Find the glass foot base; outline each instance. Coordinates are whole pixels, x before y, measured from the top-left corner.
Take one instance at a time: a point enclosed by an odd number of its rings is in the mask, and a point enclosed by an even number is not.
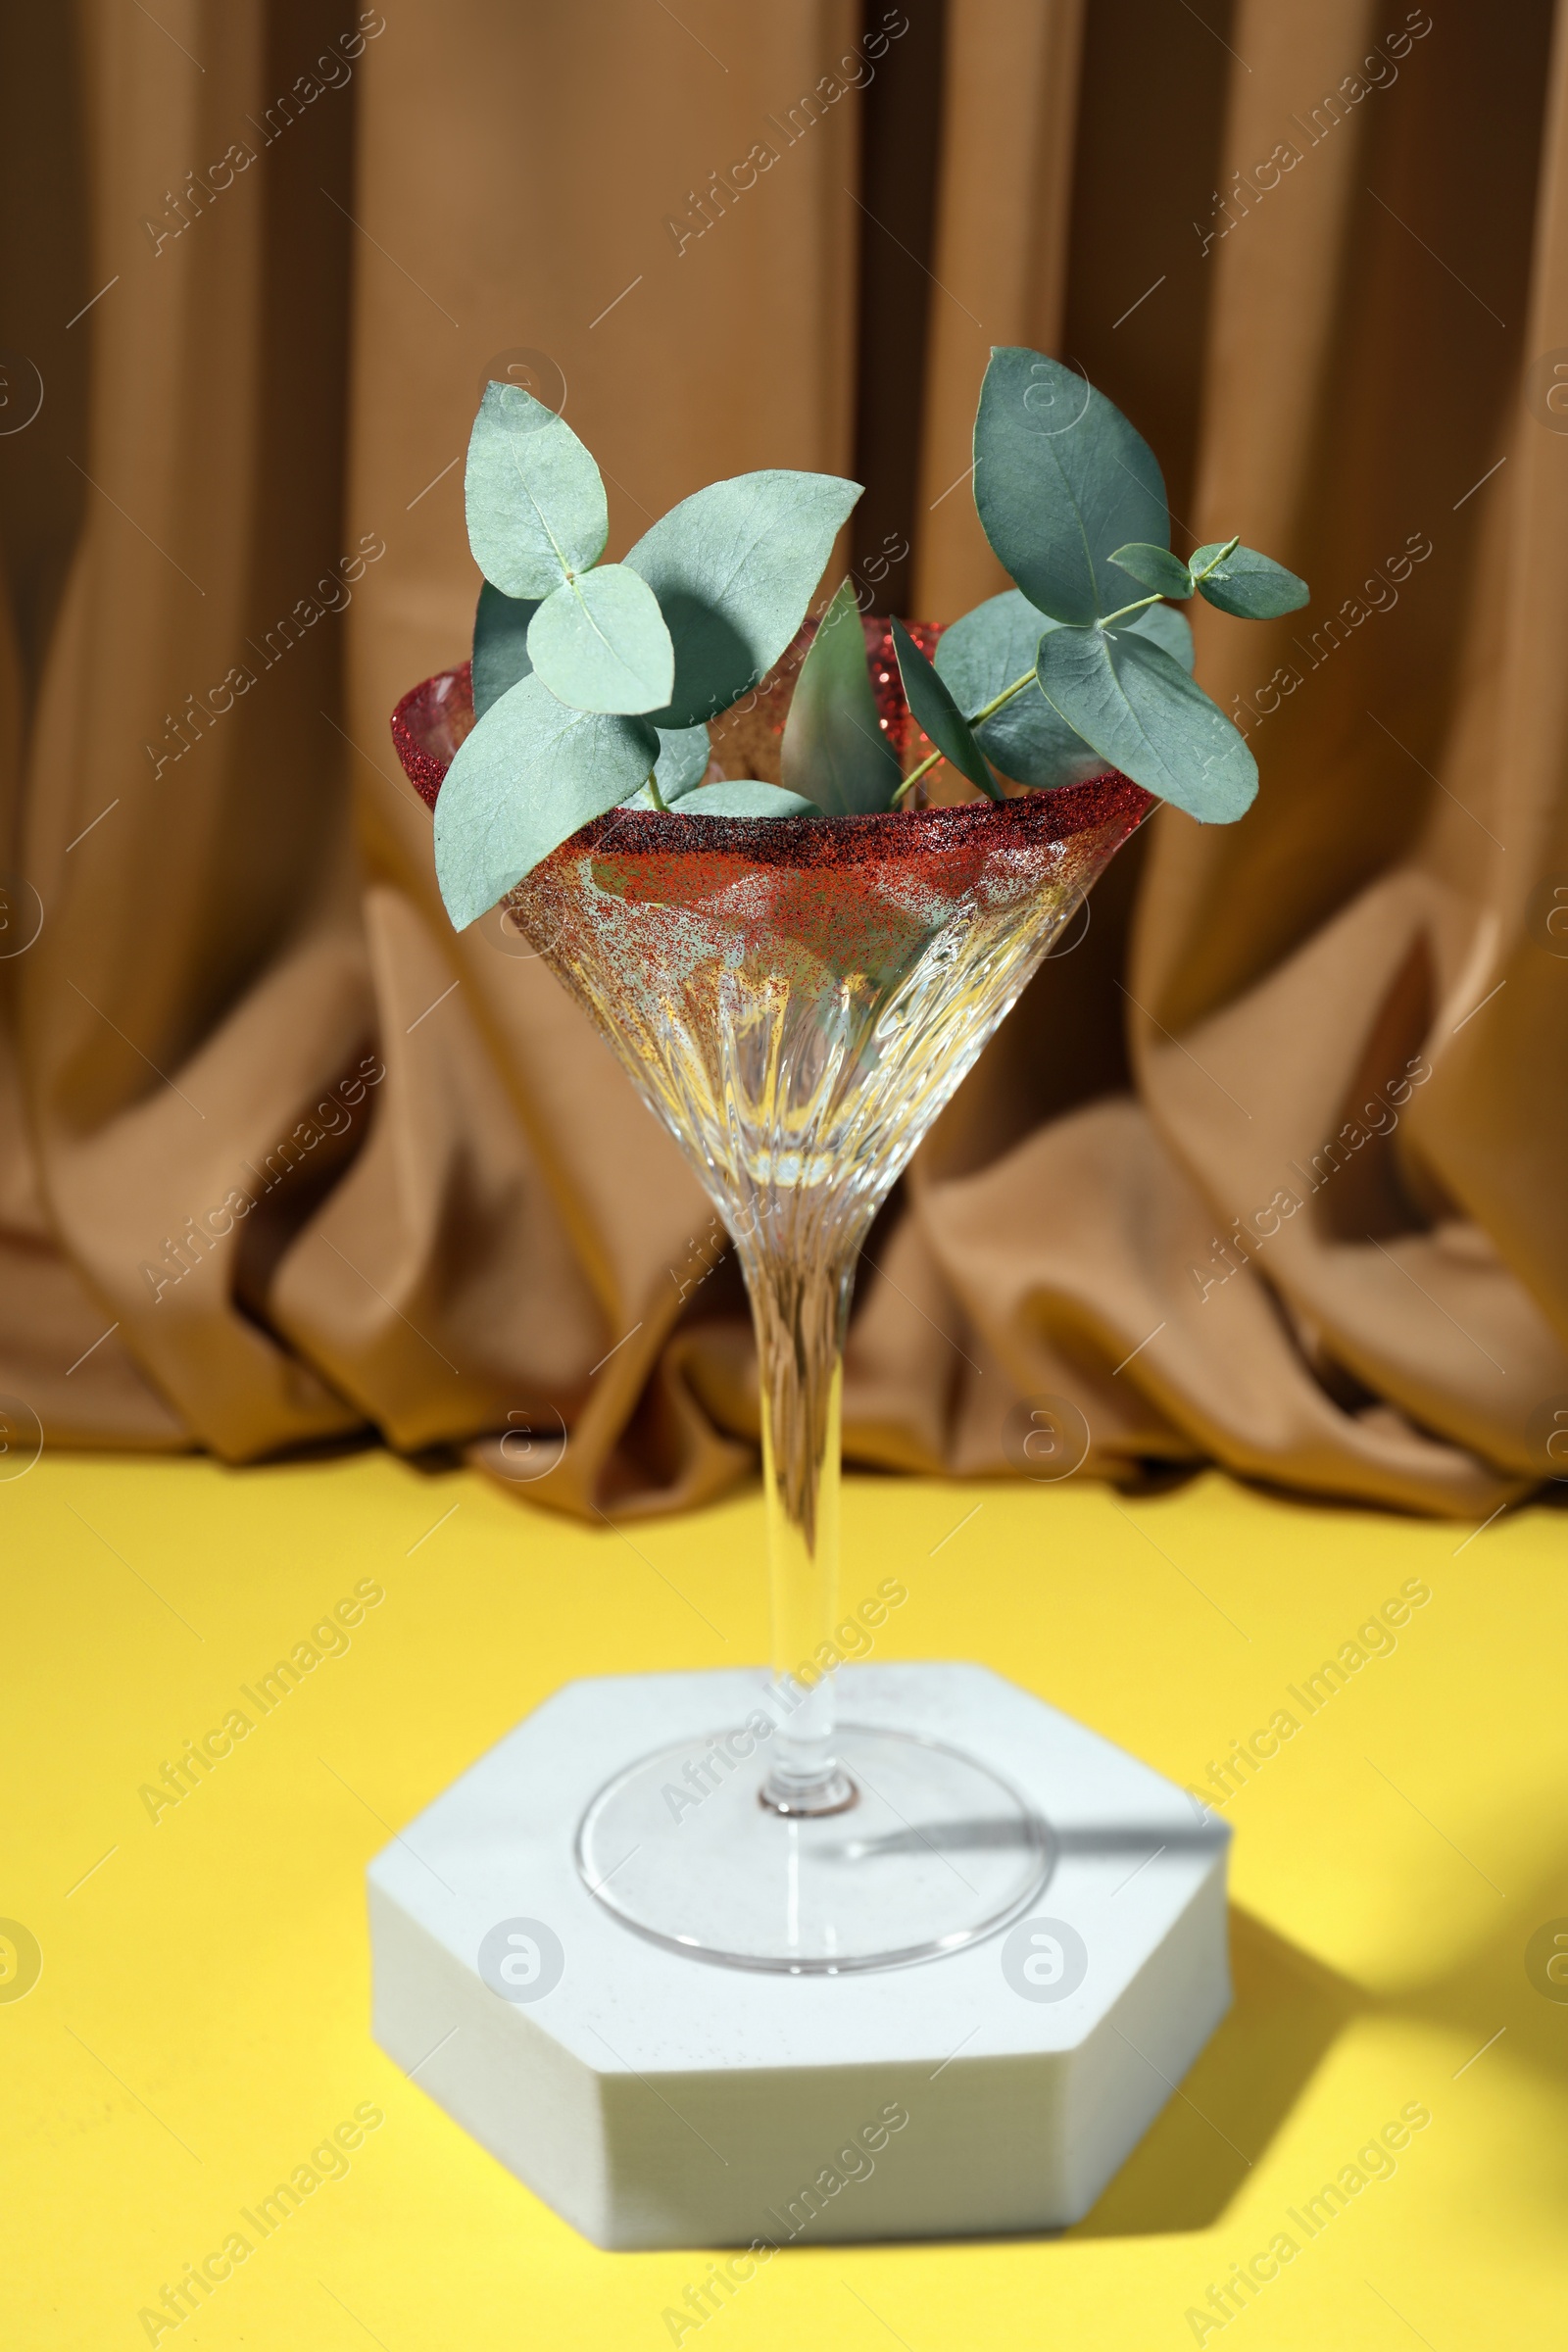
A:
[[[799,1816],[780,1812],[761,1797],[768,1757],[740,1731],[685,1741],[642,1759],[612,1780],[590,1804],[577,1836],[577,1864],[590,1890],[629,1928],[692,1958],[750,1969],[814,1975],[894,1966],[966,1946],[1026,1909],[1051,1875],[1050,1832],[1019,1795],[986,1767],[954,1749],[905,1734],[846,1724],[835,1744],[854,1790],[852,1802],[832,1813]]]

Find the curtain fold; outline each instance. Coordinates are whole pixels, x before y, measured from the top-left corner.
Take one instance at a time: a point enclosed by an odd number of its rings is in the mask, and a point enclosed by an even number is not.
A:
[[[947,622],[1011,584],[975,525],[970,481],[976,393],[993,344],[1056,349],[1065,292],[1075,108],[1082,38],[1083,0],[948,0],[937,233],[934,240],[920,486],[912,535],[916,541],[915,609],[920,616]]]
[[[303,0],[166,0],[157,17],[88,0],[4,35],[34,103],[16,113],[2,239],[13,302],[0,426],[0,1420],[55,1444],[206,1447],[234,1462],[363,1432],[409,1451],[453,1446],[535,1501],[613,1516],[711,1497],[755,1462],[755,1371],[740,1283],[706,1197],[565,994],[501,924],[453,935],[433,887],[429,821],[389,750],[387,713],[409,685],[466,653],[477,581],[463,532],[462,453],[480,382],[501,370],[564,410],[606,472],[614,555],[692,488],[760,465],[850,470],[856,410],[860,96],[904,13],[820,0],[767,15],[727,0],[564,11],[476,0],[356,11]],[[928,1141],[867,1247],[847,1363],[846,1450],[888,1469],[1039,1475],[1041,1414],[1088,1471],[1128,1481],[1211,1461],[1310,1494],[1484,1517],[1552,1470],[1551,1433],[1568,1427],[1568,686],[1557,651],[1568,615],[1568,61],[1549,5],[1380,15],[1364,0],[1171,12],[1147,0],[948,0],[918,487],[907,524],[920,612],[946,620],[1004,585],[969,497],[967,428],[991,342],[1058,350],[1123,405],[1167,460],[1179,549],[1236,530],[1311,580],[1310,608],[1261,627],[1198,609],[1199,674],[1259,757],[1259,805],[1234,829],[1160,812],[1118,860]]]

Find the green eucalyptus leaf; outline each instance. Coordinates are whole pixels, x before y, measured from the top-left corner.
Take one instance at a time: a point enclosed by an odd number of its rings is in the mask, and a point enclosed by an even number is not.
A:
[[[1119,610],[1127,601],[1123,574],[1112,566],[1112,552],[1133,543],[1168,547],[1169,525],[1162,475],[1152,451],[1120,412],[1072,369],[1026,348],[996,348],[984,380],[974,433],[976,507],[988,540],[1009,574],[1032,603],[1058,621],[1082,625]]]
[[[990,598],[943,631],[933,657],[935,668],[961,710],[971,715],[1033,666],[1040,637],[1057,624],[1032,605],[1020,590],[1013,589]],[[1005,715],[1005,710],[986,724],[997,727]]]
[[[527,628],[539,605],[535,599],[510,597],[486,579],[481,586],[475,615],[472,662],[472,695],[475,717],[481,717],[500,697],[533,668],[526,647]]]
[[[891,628],[906,700],[916,722],[943,756],[991,798],[1001,798],[969,726],[940,675],[896,617]]]
[[[1277,617],[1307,604],[1310,592],[1305,582],[1277,563],[1255,551],[1234,543],[1211,543],[1196,551],[1190,563],[1199,593],[1215,607],[1236,616],[1260,619]],[[1214,567],[1200,578],[1209,564]]]
[[[527,648],[536,674],[560,701],[581,710],[629,713],[651,710],[667,703],[674,676],[674,650],[657,599],[645,580],[622,564],[606,564],[563,583],[540,603],[528,630]]]
[[[1113,634],[1132,632],[1146,637],[1162,649],[1191,675],[1194,671],[1196,659],[1193,631],[1185,615],[1168,605],[1160,604],[1150,607],[1129,621],[1117,624]]]
[[[1229,822],[1240,816],[1255,797],[1258,773],[1250,752],[1220,710],[1167,653],[1135,631],[1109,632],[1092,628],[1060,628],[1042,639],[1038,661],[1040,688],[1061,717],[1122,773],[1204,822]]]
[[[702,783],[712,755],[708,727],[704,726],[678,730],[657,729],[660,750],[653,773],[662,799],[667,807],[686,796]],[[650,808],[657,807],[646,783],[627,801],[627,806]]]
[[[496,904],[518,880],[588,820],[620,803],[654,765],[659,740],[652,726],[633,716],[577,712],[563,706],[533,674],[504,694],[460,745],[441,788],[434,814],[435,863],[442,897],[454,926],[461,930]]]
[[[466,509],[470,548],[484,576],[513,598],[544,598],[568,575],[590,569],[602,555],[608,536],[608,506],[603,482],[593,458],[564,421],[517,385],[489,382],[470,434],[466,474]]]
[[[969,716],[975,742],[987,760],[1016,781],[1035,788],[1050,788],[1081,781],[1103,772],[1105,760],[1062,721],[1041,693],[1034,678],[991,718],[977,725],[972,715],[1034,667],[1041,636],[1059,625],[1034,608],[1018,589],[989,599],[944,631],[935,649],[934,667],[962,712]]]
[[[667,706],[652,713],[660,727],[678,728],[709,720],[759,682],[792,641],[826,564],[834,538],[861,493],[860,486],[838,477],[800,471],[766,469],[715,483],[684,500],[651,527],[623,561],[653,588],[674,643],[676,679]]]
[[[658,729],[660,752],[654,772],[662,796],[667,804],[686,795],[701,785],[711,758],[711,748],[708,728],[704,725],[679,730]]]
[[[1134,543],[1115,551],[1109,560],[1141,585],[1163,597],[1185,600],[1194,593],[1194,584],[1188,566],[1162,546]]]
[[[739,779],[719,781],[694,789],[682,798],[680,815],[779,818],[806,815],[819,818],[824,812],[818,805],[796,793],[760,781]]]
[[[881,727],[871,682],[859,611],[852,584],[844,581],[822,618],[799,673],[787,715],[782,744],[782,770],[785,787],[811,800],[829,815],[887,810],[903,774],[898,756]]]

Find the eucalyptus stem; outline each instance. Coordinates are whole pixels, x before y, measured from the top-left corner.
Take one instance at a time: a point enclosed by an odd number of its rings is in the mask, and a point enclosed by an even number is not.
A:
[[[1191,575],[1195,584],[1206,578],[1224,562],[1234,553],[1240,544],[1239,534],[1218,548],[1212,558],[1200,570],[1193,571]]]
[[[982,723],[997,712],[1004,705],[1026,687],[1037,676],[1036,667],[1032,667],[1002,691],[979,710],[968,723],[972,726]]]
[[[666,813],[671,812],[659,788],[655,772],[651,770],[646,780],[647,788],[651,796],[656,812]]]
[[[1037,671],[1033,667],[1007,686],[966,721],[972,729],[985,722],[1036,678]],[[905,778],[893,796],[893,807],[897,807],[915,784],[945,757],[940,751],[934,751]],[[1133,613],[1161,602],[1160,595],[1156,592],[1135,601],[1102,617],[1096,625],[1105,628]],[[1211,565],[1196,577],[1206,577]],[[1213,560],[1216,564],[1222,559],[1227,550]]]
[[[971,728],[984,722],[1034,680],[1036,673],[1033,667],[1003,690],[968,720]],[[893,806],[897,807],[913,785],[941,760],[944,756],[939,750],[928,756],[901,784],[893,796]]]
[[[1102,629],[1110,626],[1130,613],[1145,610],[1161,601],[1159,593],[1155,592],[1127,605],[1108,615],[1102,617],[1095,624]]]

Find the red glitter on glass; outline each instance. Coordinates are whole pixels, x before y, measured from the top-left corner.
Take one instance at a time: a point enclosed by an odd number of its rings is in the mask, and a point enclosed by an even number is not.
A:
[[[505,897],[511,916],[593,1014],[651,1097],[666,1093],[649,1080],[686,1019],[675,1003],[710,987],[706,975],[726,968],[750,990],[785,989],[800,1005],[820,1004],[822,989],[846,988],[864,1013],[893,1000],[930,958],[964,941],[961,962],[996,967],[961,1025],[983,1031],[1001,1017],[1032,962],[1153,804],[1148,792],[1116,773],[1066,788],[835,819],[740,819],[616,808],[581,828]],[[400,702],[392,721],[394,741],[410,778],[432,808],[453,755],[473,723],[469,666],[466,664],[425,681]],[[911,726],[894,662],[872,670],[890,732]],[[664,1099],[654,1105],[690,1140],[693,1124]]]

